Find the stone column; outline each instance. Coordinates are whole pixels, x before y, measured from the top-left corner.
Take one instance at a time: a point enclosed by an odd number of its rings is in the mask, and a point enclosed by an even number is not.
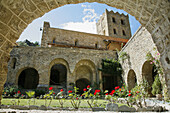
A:
[[[2,93],[3,93],[4,85],[6,81],[7,77],[7,73],[8,69],[7,71],[8,67],[7,69],[7,64],[9,60],[9,55],[4,54],[1,56],[0,63],[0,104],[1,106]]]

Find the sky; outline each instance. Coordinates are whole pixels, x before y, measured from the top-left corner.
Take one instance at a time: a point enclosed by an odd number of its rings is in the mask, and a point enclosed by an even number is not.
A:
[[[122,13],[126,15],[128,14],[130,23],[132,37],[138,28],[139,28],[140,24],[134,17],[130,15],[126,12],[122,10],[114,8],[104,4],[94,3],[82,3],[80,4],[72,4],[63,6],[55,9],[45,14],[41,17],[36,19],[31,23],[27,26],[27,27],[22,33],[17,41],[23,41],[26,39],[27,39],[32,42],[39,41],[37,42],[41,43],[42,31],[40,31],[40,28],[43,28],[43,25],[44,21],[50,22],[50,27],[77,31],[95,34],[97,34],[96,27],[96,23],[100,17],[105,11],[105,9],[109,10],[109,11],[113,10],[115,12],[119,12],[120,14]]]

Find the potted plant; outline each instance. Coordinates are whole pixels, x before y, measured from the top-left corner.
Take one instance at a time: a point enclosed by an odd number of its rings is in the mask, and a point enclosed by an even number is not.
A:
[[[161,84],[158,73],[155,78],[154,82],[152,86],[152,93],[154,96],[155,94],[158,100],[162,100],[162,93],[161,95],[162,88]]]

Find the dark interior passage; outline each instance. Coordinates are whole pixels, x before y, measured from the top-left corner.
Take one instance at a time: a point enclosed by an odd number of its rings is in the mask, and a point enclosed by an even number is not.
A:
[[[50,85],[61,85],[65,87],[66,87],[67,73],[67,69],[64,65],[60,64],[55,64],[51,69],[50,81]]]
[[[19,76],[18,80],[19,78],[18,82],[18,86],[25,89],[36,89],[39,82],[39,76],[37,70],[36,70],[33,68],[28,68],[24,70],[23,70]]]
[[[76,87],[79,88],[79,92],[81,95],[84,91],[83,90],[85,87],[86,89],[88,85],[91,85],[90,81],[88,79],[82,78],[80,80],[79,78],[76,82]]]

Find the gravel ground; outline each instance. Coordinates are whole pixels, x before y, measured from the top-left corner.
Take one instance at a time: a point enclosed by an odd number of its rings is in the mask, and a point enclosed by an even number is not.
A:
[[[41,110],[22,110],[8,109],[0,109],[0,113],[93,113],[92,111],[57,111],[59,110],[55,111],[49,110],[45,111]],[[97,113],[112,113],[114,112],[104,111],[100,111],[98,112],[94,112]]]

